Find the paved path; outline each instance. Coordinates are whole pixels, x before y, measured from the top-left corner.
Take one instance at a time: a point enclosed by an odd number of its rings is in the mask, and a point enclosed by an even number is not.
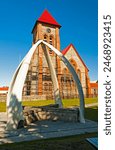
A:
[[[92,103],[90,104],[85,104],[85,108],[91,107],[94,106],[98,106],[98,103]]]
[[[6,121],[7,119],[7,117],[6,112],[0,112],[0,121]]]
[[[0,111],[0,132],[5,130],[7,118],[6,112],[2,112],[2,114]]]
[[[86,120],[86,122],[85,124],[73,122],[55,121],[37,121],[36,123],[32,123],[31,125],[26,127],[22,129],[18,129],[17,131],[9,131],[11,132],[5,131],[6,121],[6,114],[4,113],[0,113],[0,144],[9,143],[19,142],[24,141],[29,141],[39,139],[53,138],[58,137],[68,136],[81,134],[88,133],[97,132],[97,123],[92,121]]]

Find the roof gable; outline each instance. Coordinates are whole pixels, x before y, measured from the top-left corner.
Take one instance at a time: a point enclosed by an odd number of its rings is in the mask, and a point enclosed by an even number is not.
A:
[[[55,25],[59,27],[61,27],[58,23],[48,11],[49,10],[44,10],[44,11],[40,17],[38,18],[38,22],[41,22],[49,24]]]
[[[77,55],[87,70],[89,71],[89,70],[80,56],[77,51],[73,44],[68,45],[65,49],[62,50],[62,54],[65,55],[66,55],[66,54],[70,49],[70,47],[73,47],[74,50]]]

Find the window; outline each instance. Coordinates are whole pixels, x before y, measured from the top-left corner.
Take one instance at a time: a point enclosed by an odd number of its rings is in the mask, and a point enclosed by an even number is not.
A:
[[[32,75],[32,80],[37,80],[37,75]]]
[[[51,81],[51,76],[49,75],[43,75],[43,79],[42,77],[43,81]]]
[[[80,81],[81,79],[81,72],[78,68],[77,74],[79,78]]]
[[[51,92],[52,88],[52,83],[49,83],[49,89]]]
[[[46,83],[44,83],[44,87],[45,93],[48,89],[48,84]]]
[[[49,40],[49,44],[52,45],[53,45],[53,37],[54,36],[50,35]],[[50,48],[49,50],[50,54],[52,54],[52,50]]]
[[[94,94],[96,94],[96,89],[94,89]]]
[[[63,74],[67,74],[68,72],[67,68],[64,68],[63,70]]]
[[[46,33],[43,38],[46,43],[47,41],[48,35],[47,37]]]
[[[70,62],[73,67],[75,70],[76,72],[77,66],[77,65],[75,61],[76,60],[70,59]]]
[[[50,36],[49,38],[49,42],[52,46],[53,44],[53,36]]]

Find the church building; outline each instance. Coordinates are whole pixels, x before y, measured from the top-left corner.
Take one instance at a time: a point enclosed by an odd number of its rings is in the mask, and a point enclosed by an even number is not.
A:
[[[90,84],[90,79],[88,73],[89,71],[86,65],[80,56],[75,47],[73,44],[69,44],[65,49],[61,50],[60,47],[60,30],[61,26],[52,16],[48,11],[49,10],[45,10],[42,14],[38,19],[35,24],[32,31],[33,37],[33,44],[37,42],[40,38],[41,39],[47,42],[52,45],[62,53],[70,62],[74,68],[81,82],[84,94],[85,97],[89,97],[91,93]],[[32,58],[29,68],[26,80],[24,85],[23,94],[25,96],[35,96],[39,99],[51,99],[54,97],[53,90],[52,80],[51,78],[50,71],[47,64],[42,47],[39,45],[36,50]],[[61,97],[64,98],[74,98],[79,96],[77,88],[71,74],[67,68],[64,64],[59,58],[52,50],[48,48],[56,73],[59,85],[60,93]]]

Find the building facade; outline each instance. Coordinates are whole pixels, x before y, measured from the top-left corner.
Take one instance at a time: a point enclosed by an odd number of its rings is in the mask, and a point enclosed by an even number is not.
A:
[[[91,97],[97,97],[98,95],[98,81],[91,81],[90,83],[91,93]]]
[[[87,67],[78,53],[76,49],[72,43],[63,50],[60,50],[60,30],[61,26],[52,16],[46,9],[38,19],[35,24],[32,31],[33,37],[33,44],[37,42],[40,38],[41,39],[49,43],[62,52],[65,56],[70,62],[74,68],[80,79],[85,97],[89,97],[91,93],[90,83],[90,79],[88,73],[89,71]],[[29,68],[26,80],[24,85],[23,94],[25,96],[38,96],[38,98],[43,99],[49,99],[53,98],[53,88],[52,81],[49,68],[48,67],[44,54],[42,47],[39,45],[36,50],[32,58]],[[78,97],[78,91],[74,81],[71,74],[67,68],[64,64],[51,49],[48,48],[56,73],[59,85],[60,93],[61,97],[64,98],[73,98]]]
[[[7,95],[8,91],[8,87],[0,87],[0,96],[3,95]]]

